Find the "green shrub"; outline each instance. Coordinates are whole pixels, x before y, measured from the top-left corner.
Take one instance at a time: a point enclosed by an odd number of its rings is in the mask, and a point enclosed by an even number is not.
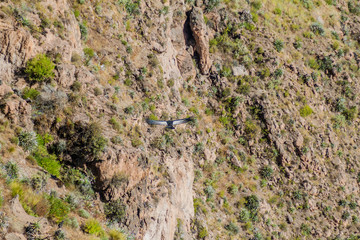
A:
[[[313,8],[313,4],[312,0],[302,0],[300,1],[303,6],[304,7],[309,10]]]
[[[95,53],[93,49],[89,48],[84,48],[83,50],[85,58],[86,63],[87,65],[90,61],[95,55]]]
[[[227,192],[233,195],[237,193],[238,191],[238,186],[236,184],[232,184],[228,187],[227,191],[229,191]]]
[[[247,22],[243,25],[245,25],[245,29],[252,32],[253,31],[257,28],[256,27],[254,24]]]
[[[18,168],[17,164],[9,161],[9,162],[6,163],[4,167],[5,167],[5,170],[9,178],[10,179],[14,179],[18,178]]]
[[[271,74],[270,69],[266,67],[267,68],[265,68],[260,71],[259,76],[263,79],[264,79],[270,76]]]
[[[45,187],[48,180],[48,177],[45,173],[41,172],[40,172],[35,175],[32,176],[30,180],[30,184],[33,189],[37,191],[41,190],[44,186]]]
[[[198,227],[198,237],[199,239],[203,239],[208,236],[208,232],[206,228],[205,227],[201,225],[201,226]]]
[[[209,199],[213,197],[215,193],[215,189],[210,185],[208,185],[204,190],[204,192],[207,196],[208,200]]]
[[[238,93],[245,95],[249,94],[251,86],[250,88],[250,84],[246,83],[243,83],[237,87],[235,91]]]
[[[125,233],[124,233],[120,231],[114,230],[110,230],[109,233],[110,240],[126,240],[128,239]]]
[[[238,220],[241,222],[245,223],[249,221],[250,219],[250,214],[248,210],[246,209],[241,209],[238,216]]]
[[[237,59],[243,56],[246,56],[249,52],[249,51],[244,43],[241,39],[235,39],[235,40],[230,37],[229,36],[227,32],[230,31],[231,27],[230,29],[225,30],[225,34],[219,35],[213,40],[210,43],[212,47],[210,52],[214,52],[218,49],[220,49],[225,53],[231,54],[233,57]]]
[[[275,70],[274,73],[274,77],[278,79],[279,78],[283,76],[283,70],[279,68]]]
[[[225,226],[224,228],[230,232],[232,232],[230,233],[234,235],[238,234],[239,231],[239,227],[234,224],[236,223],[230,222],[229,224],[225,225]]]
[[[274,42],[274,46],[278,53],[279,52],[283,49],[284,45],[284,42],[282,40],[278,39],[277,38]]]
[[[229,88],[225,88],[222,92],[221,90],[220,96],[221,98],[225,98],[229,96],[230,96],[231,92],[231,89]]]
[[[260,175],[262,178],[269,179],[271,178],[273,173],[273,169],[269,166],[264,166],[264,167],[260,169]]]
[[[222,77],[228,77],[232,76],[232,71],[230,67],[226,66],[224,66],[220,73]]]
[[[167,86],[170,88],[174,86],[174,79],[172,78],[167,81]]]
[[[331,5],[336,6],[337,0],[325,0],[325,2],[329,5]]]
[[[104,235],[104,231],[103,231],[102,227],[98,221],[99,220],[93,219],[88,219],[83,226],[83,231],[87,233],[97,235],[95,236],[100,236]]]
[[[40,54],[28,61],[26,67],[25,72],[27,75],[30,81],[33,81],[42,82],[49,79],[53,79],[54,77],[54,72],[55,64],[44,54]]]
[[[140,10],[139,8],[140,4],[140,0],[118,0],[118,2],[119,4],[124,6],[128,14],[133,15],[133,14],[136,15],[140,14]]]
[[[82,164],[85,162],[90,162],[96,159],[104,150],[107,144],[107,139],[104,138],[99,124],[95,123],[88,124],[77,122],[73,124],[66,125],[60,128],[59,136],[67,139],[67,150],[71,157],[76,160],[76,164]]]
[[[40,166],[52,175],[59,177],[60,175],[61,164],[60,163],[57,159],[56,155],[54,154],[49,154],[45,146],[41,145],[40,145],[34,153],[33,151],[33,156],[36,160],[39,166]]]
[[[129,86],[131,86],[133,83],[130,78],[126,78],[124,81],[124,85]]]
[[[307,63],[309,67],[315,70],[319,69],[320,67],[320,66],[315,58],[310,58]]]
[[[74,13],[75,18],[78,19],[80,15],[80,11],[77,9],[75,9],[73,13]]]
[[[348,6],[349,12],[353,14],[358,15],[360,14],[360,4],[357,2],[359,1],[351,0],[349,1],[348,2]]]
[[[77,92],[81,90],[81,83],[79,81],[75,81],[71,86],[71,90],[75,92]]]
[[[313,39],[315,37],[314,33],[309,31],[305,31],[303,34],[304,37],[309,39]]]
[[[302,43],[300,39],[298,38],[294,40],[296,41],[293,43],[294,48],[296,49],[300,49],[302,47]]]
[[[320,63],[320,67],[319,69],[324,71],[326,74],[331,75],[333,71],[334,67],[333,60],[328,56],[324,56],[326,57],[318,58],[319,65]]]
[[[301,230],[302,235],[307,236],[309,236],[311,233],[311,228],[306,224],[302,223],[300,227],[300,232]]]
[[[88,31],[86,25],[83,23],[79,23],[79,26],[81,35],[81,39],[85,41],[87,40],[88,35]]]
[[[38,145],[37,137],[36,133],[32,131],[28,132],[24,131],[21,131],[18,137],[19,141],[19,146],[20,146],[26,151],[32,152],[33,151],[37,149]]]
[[[100,13],[101,15],[102,8],[98,3],[95,7],[95,13],[99,15]]]
[[[54,240],[64,240],[66,239],[66,235],[64,231],[60,229],[59,229],[55,231],[54,236]]]
[[[133,147],[138,147],[142,145],[143,145],[143,143],[139,137],[134,137],[131,139],[131,143]]]
[[[152,120],[159,120],[157,116],[153,114],[150,114],[149,119]]]
[[[80,63],[81,59],[81,56],[77,53],[74,52],[72,55],[71,60],[72,63]]]
[[[310,25],[310,29],[315,35],[319,35],[323,36],[325,32],[324,28],[323,28],[322,24],[321,24],[317,22],[315,23],[314,23]]]
[[[26,87],[25,88],[22,93],[22,98],[24,99],[28,99],[35,100],[38,95],[39,97],[40,93],[40,92],[35,89]]]
[[[66,187],[74,187],[82,194],[87,198],[92,198],[94,194],[91,183],[90,178],[86,175],[82,173],[78,170],[73,168],[66,168],[62,173],[62,179]]]
[[[262,6],[262,1],[258,0],[254,0],[256,1],[252,1],[250,5],[252,5],[250,6],[256,10],[259,10]]]
[[[293,192],[292,195],[295,200],[300,200],[304,198],[302,197],[304,197],[302,192],[298,190],[297,190]]]
[[[77,229],[79,226],[79,224],[76,218],[74,217],[69,217],[71,218],[66,218],[64,221],[65,224],[70,227],[74,229]]]
[[[84,218],[90,218],[91,216],[89,212],[83,209],[80,209],[79,212],[79,216],[83,217]]]
[[[345,220],[346,220],[350,217],[350,213],[348,211],[344,211],[342,215],[342,219]]]
[[[124,219],[126,207],[120,199],[116,200],[118,201],[109,202],[104,205],[104,212],[107,218],[111,221],[122,222]]]
[[[281,15],[282,12],[280,8],[275,8],[274,10],[274,14],[279,15]]]
[[[206,10],[207,12],[211,11],[220,4],[220,0],[209,0],[208,2],[207,0],[206,6]]]
[[[250,211],[257,211],[260,205],[260,202],[257,196],[255,195],[251,195],[246,197],[245,198],[245,207]]]
[[[339,42],[338,41],[334,41],[331,46],[333,50],[338,50],[340,46]]]
[[[52,195],[51,194],[48,198],[48,200],[50,204],[50,208],[48,216],[57,222],[60,222],[66,218],[70,211],[70,208],[68,204],[60,199]]]
[[[258,126],[252,121],[250,120],[246,120],[245,122],[245,126],[244,131],[248,137],[249,138],[254,138],[257,133],[259,130]]]
[[[345,116],[346,120],[351,121],[352,121],[358,117],[358,110],[356,106],[352,106],[354,107],[351,107],[347,109],[346,109],[341,113]]]
[[[94,90],[94,94],[95,96],[99,96],[103,94],[103,92],[99,87],[95,87]]]
[[[332,120],[334,129],[339,129],[339,128],[344,126],[346,122],[346,117],[344,115],[340,114],[338,115],[337,115],[330,120]]]
[[[121,130],[121,126],[118,120],[114,117],[112,117],[109,121],[109,122],[112,126],[114,130],[119,131]]]
[[[4,202],[4,198],[1,191],[0,192],[0,210],[2,207]],[[1,225],[0,223],[0,227],[1,229]],[[0,222],[1,222],[1,221],[0,220]]]
[[[193,152],[196,153],[202,152],[204,149],[204,144],[202,142],[198,142],[196,145],[195,143],[194,150]]]
[[[306,105],[300,109],[300,116],[302,117],[306,117],[312,114],[313,112],[312,108],[308,105]]]

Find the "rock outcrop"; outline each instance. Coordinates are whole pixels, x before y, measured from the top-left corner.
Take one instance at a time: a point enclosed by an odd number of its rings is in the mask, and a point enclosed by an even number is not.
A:
[[[204,23],[204,18],[203,13],[201,8],[195,7],[194,7],[191,12],[190,17],[190,26],[194,37],[196,42],[196,46],[195,51],[199,54],[200,62],[200,67],[202,74],[206,74],[208,73],[211,66],[211,61],[209,55],[209,42],[208,35],[205,22]]]

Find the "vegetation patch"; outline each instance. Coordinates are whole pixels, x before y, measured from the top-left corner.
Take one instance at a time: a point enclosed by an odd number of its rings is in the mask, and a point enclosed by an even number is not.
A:
[[[35,57],[29,61],[27,63],[25,71],[30,81],[33,81],[42,82],[46,80],[53,79],[55,75],[54,76],[54,72],[55,64],[44,54],[40,54]]]
[[[100,236],[104,235],[104,231],[102,227],[98,221],[99,220],[94,219],[90,219],[86,221],[82,228],[84,232],[98,236]]]
[[[302,117],[306,117],[312,114],[313,113],[313,109],[308,105],[303,106],[300,110],[300,116]]]
[[[50,207],[49,214],[48,214],[50,218],[57,222],[61,222],[62,221],[66,218],[70,211],[70,208],[68,204],[62,200],[52,195],[51,194],[48,198],[49,204],[50,202]]]
[[[124,220],[125,213],[126,207],[120,199],[119,199],[116,201],[110,202],[105,204],[104,208],[104,212],[108,219],[112,221],[121,222]]]
[[[99,124],[95,123],[87,124],[77,122],[75,123],[70,123],[61,127],[59,134],[62,137],[67,139],[66,151],[73,159],[77,159],[74,164],[80,164],[93,161],[98,158],[105,148],[107,144],[107,139],[104,138]]]

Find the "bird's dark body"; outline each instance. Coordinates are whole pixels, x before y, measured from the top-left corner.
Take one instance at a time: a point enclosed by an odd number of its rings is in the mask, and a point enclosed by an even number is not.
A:
[[[164,128],[171,129],[175,129],[175,127],[173,125],[173,121],[166,121],[168,125]]]
[[[166,129],[175,129],[174,125],[176,125],[193,121],[193,118],[189,117],[190,118],[176,120],[162,121],[146,119],[146,122],[151,125],[164,125]]]

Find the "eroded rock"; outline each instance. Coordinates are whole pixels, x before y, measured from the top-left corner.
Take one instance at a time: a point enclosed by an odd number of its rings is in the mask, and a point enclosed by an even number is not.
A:
[[[194,7],[190,15],[190,26],[194,37],[196,42],[196,50],[199,55],[200,59],[200,69],[203,75],[208,73],[211,66],[211,61],[209,55],[209,41],[203,14],[203,13],[201,9],[202,8]]]
[[[64,87],[68,87],[72,85],[74,83],[75,79],[75,71],[76,69],[74,65],[70,64],[61,64],[57,66],[57,68],[59,75],[58,81],[60,85]]]
[[[6,100],[3,106],[2,111],[4,113],[6,117],[10,119],[13,124],[16,124],[23,127],[27,127],[32,126],[31,117],[31,111],[32,107],[26,101],[22,99],[18,96],[13,94],[13,95],[6,99]]]

